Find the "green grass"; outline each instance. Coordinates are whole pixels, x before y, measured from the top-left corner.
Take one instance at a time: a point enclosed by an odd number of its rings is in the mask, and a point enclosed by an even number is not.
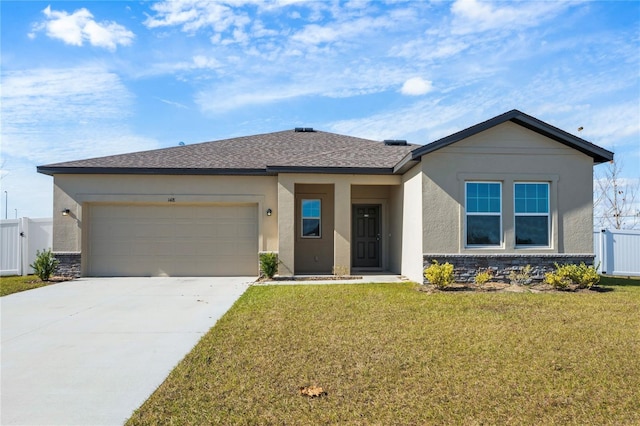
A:
[[[253,286],[181,362],[157,390],[129,420],[128,425],[277,424],[402,424],[640,424],[640,286],[618,286],[606,292],[537,294],[489,293],[426,293],[416,291],[414,284],[373,284],[367,285]],[[299,395],[299,387],[308,385],[322,386],[328,396],[312,399]]]
[[[40,280],[36,275],[29,275],[27,276],[16,276],[0,277],[0,296],[4,296],[15,293],[49,285],[54,283]]]

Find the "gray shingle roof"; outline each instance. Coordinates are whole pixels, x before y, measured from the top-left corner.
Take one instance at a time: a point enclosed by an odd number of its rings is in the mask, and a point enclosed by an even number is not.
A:
[[[267,173],[271,167],[278,170],[294,168],[327,169],[344,169],[350,172],[373,172],[376,168],[380,172],[391,172],[396,164],[417,145],[397,146],[387,146],[382,142],[320,131],[306,132],[287,131],[277,132],[140,152],[52,164],[38,167],[38,171],[45,174],[66,173],[179,173],[231,173],[235,172],[254,173]]]

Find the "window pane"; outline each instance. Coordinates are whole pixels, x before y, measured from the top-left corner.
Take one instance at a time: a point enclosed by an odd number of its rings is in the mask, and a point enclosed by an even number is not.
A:
[[[548,184],[515,184],[515,213],[548,213],[549,211],[548,194],[549,188]]]
[[[302,218],[309,217],[313,217],[317,218],[320,217],[320,200],[302,200]]]
[[[302,223],[303,227],[303,231],[302,236],[305,237],[320,237],[320,219],[303,219]]]
[[[500,183],[476,183],[468,182],[466,185],[466,211],[473,213],[500,213],[501,209],[501,204]]]
[[[488,184],[489,186],[489,194],[491,198],[500,198],[500,185],[498,184]]]
[[[500,216],[467,216],[467,245],[500,245],[501,241],[500,228]]]
[[[547,216],[515,216],[516,245],[549,246],[548,218]]]

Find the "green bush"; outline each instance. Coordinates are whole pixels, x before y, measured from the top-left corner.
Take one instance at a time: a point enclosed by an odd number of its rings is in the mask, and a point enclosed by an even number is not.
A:
[[[484,271],[480,271],[474,276],[474,281],[476,284],[481,286],[485,284],[493,278],[493,274],[491,270],[489,269],[488,269]]]
[[[565,289],[571,284],[571,280],[563,273],[555,272],[551,272],[545,273],[544,283],[548,284],[557,289]]]
[[[597,267],[588,266],[583,262],[578,265],[572,264],[558,265],[556,262],[556,271],[545,274],[545,283],[551,285],[555,288],[563,289],[568,287],[570,284],[574,284],[579,288],[590,288],[599,282],[600,278],[597,272]]]
[[[34,269],[34,273],[43,281],[48,281],[53,274],[59,262],[54,256],[50,249],[48,250],[43,250],[41,253],[38,249],[36,252],[36,258],[33,264],[29,266]]]
[[[432,284],[439,288],[443,288],[449,285],[453,282],[454,278],[454,274],[453,273],[454,269],[453,265],[447,262],[441,265],[435,260],[434,260],[432,265],[425,269],[424,273],[424,277]]]
[[[260,265],[261,276],[271,278],[277,273],[278,267],[278,257],[277,253],[269,252],[265,253],[260,253],[259,259]]]

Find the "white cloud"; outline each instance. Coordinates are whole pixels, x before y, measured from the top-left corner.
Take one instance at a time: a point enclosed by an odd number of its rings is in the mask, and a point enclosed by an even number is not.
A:
[[[150,8],[156,13],[148,16],[144,23],[149,28],[155,28],[179,26],[184,32],[193,33],[204,28],[211,28],[216,34],[211,40],[221,39],[221,34],[231,30],[230,38],[226,38],[226,42],[244,42],[245,40],[243,28],[252,21],[245,13],[236,9],[232,5],[221,2],[190,0],[173,0],[153,3]]]
[[[456,0],[450,8],[453,16],[452,33],[459,34],[477,33],[492,30],[511,29],[522,29],[540,25],[542,21],[549,20],[568,7],[571,3],[554,1],[518,2],[483,2],[476,0]]]
[[[94,46],[105,48],[111,51],[115,51],[118,45],[129,46],[135,36],[135,34],[123,26],[114,22],[105,21],[101,22],[97,22],[93,19],[93,15],[85,8],[79,9],[70,14],[64,11],[55,11],[51,9],[51,6],[47,6],[42,12],[46,17],[44,21],[33,25],[33,30],[29,35],[30,38],[35,38],[37,32],[44,30],[49,37],[61,40],[67,44],[77,46],[82,46],[85,41]]]
[[[422,79],[421,77],[414,77],[405,81],[400,91],[402,94],[412,96],[417,96],[426,94],[432,91],[433,87],[431,81]]]
[[[173,106],[180,109],[187,109],[189,108],[185,105],[178,102],[168,100],[160,98],[157,98],[159,101],[168,105]]]
[[[127,151],[157,147],[156,141],[130,134],[127,125],[131,109],[132,97],[117,75],[98,68],[86,67],[62,69],[38,69],[27,71],[14,71],[3,74],[1,115],[2,125],[2,145],[3,155],[19,158],[37,163],[55,162]]]

